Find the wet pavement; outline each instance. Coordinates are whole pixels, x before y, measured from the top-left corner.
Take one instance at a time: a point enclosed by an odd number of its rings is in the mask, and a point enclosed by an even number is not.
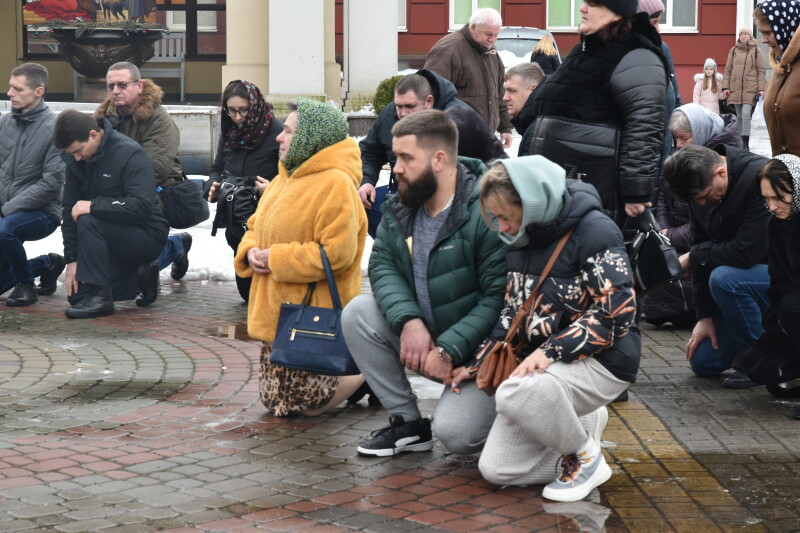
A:
[[[7,308],[0,297],[0,531],[206,532],[287,531],[330,532],[361,530],[381,533],[431,530],[513,532],[539,531],[678,532],[744,531],[783,532],[800,531],[800,422],[792,419],[794,404],[773,399],[763,388],[740,391],[722,389],[720,379],[694,378],[682,353],[689,331],[643,325],[643,365],[629,402],[612,404],[602,444],[615,476],[584,502],[557,504],[541,499],[541,487],[497,487],[481,479],[475,457],[451,456],[437,443],[432,451],[389,458],[357,457],[356,444],[387,423],[387,412],[361,404],[340,407],[325,416],[282,419],[267,416],[257,397],[257,367],[260,345],[242,335],[246,312],[233,282],[170,282],[163,284],[160,299],[149,308],[139,309],[132,303],[118,304],[116,315],[93,320],[68,320],[64,315],[64,289],[27,308]],[[437,387],[422,379],[414,379],[425,414],[432,414]]]

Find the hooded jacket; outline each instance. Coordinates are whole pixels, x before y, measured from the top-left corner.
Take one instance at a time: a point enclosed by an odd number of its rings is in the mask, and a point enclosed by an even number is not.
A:
[[[98,150],[89,160],[75,161],[72,155],[62,152],[61,156],[66,163],[66,176],[63,203],[63,221],[62,232],[64,244],[64,258],[67,263],[76,261],[78,249],[77,225],[71,214],[74,204],[80,200],[91,200],[91,214],[98,219],[141,226],[145,228],[149,237],[166,244],[169,227],[157,202],[155,182],[151,161],[141,147],[131,139],[113,129],[108,121],[102,118],[97,121],[104,133]]]
[[[181,133],[166,110],[161,105],[163,90],[149,79],[142,79],[143,88],[138,100],[128,115],[121,115],[109,96],[98,108],[93,115],[97,118],[106,118],[114,129],[136,141],[145,151],[153,163],[156,179],[156,184],[162,188],[182,180],[183,173],[178,154]]]
[[[752,38],[746,43],[739,42],[729,51],[723,79],[723,88],[731,91],[727,99],[727,104],[752,104],[757,93],[764,90],[766,86],[765,69],[765,60],[763,52],[759,50],[757,41]]]
[[[603,43],[596,34],[584,35],[555,72],[534,92],[533,112],[536,116],[530,140],[524,153],[542,155],[565,168],[568,177],[579,178],[597,187],[605,213],[618,222],[624,217],[624,203],[651,202],[662,154],[664,131],[668,101],[668,70],[658,34],[648,21],[645,14],[639,13],[633,20],[632,30],[613,43]]]
[[[695,84],[693,95],[693,102],[696,103],[713,112],[719,114],[719,94],[722,89],[723,74],[718,73],[714,73],[717,80],[717,92],[712,92],[712,85],[710,82],[707,89],[703,89],[704,80],[705,76],[703,72],[694,76]]]
[[[492,132],[510,132],[512,127],[507,109],[507,104],[502,100],[505,69],[503,63],[494,45],[488,50],[474,40],[469,29],[469,25],[465,24],[462,28],[441,38],[430,50],[423,68],[432,71],[453,83],[458,93],[459,98],[472,107],[486,122]]]
[[[574,180],[568,180],[561,211],[552,221],[530,224],[525,228],[529,242],[526,246],[507,250],[506,258],[508,270],[504,306],[498,322],[490,336],[495,341],[504,339],[517,312],[535,287],[546,264],[561,237],[570,229],[575,229],[544,282],[534,305],[519,334],[526,347],[520,353],[529,354],[539,347],[549,359],[567,363],[593,356],[617,378],[629,382],[635,382],[640,358],[640,341],[635,322],[636,306],[632,275],[621,231],[609,217],[603,214],[599,197],[593,186]]]
[[[3,217],[22,211],[42,211],[57,223],[61,223],[61,202],[64,182],[65,166],[60,156],[61,152],[52,144],[52,134],[56,115],[42,100],[35,108],[25,113],[14,110],[0,117],[0,210]]]
[[[728,182],[727,189],[722,201],[701,206],[695,202],[690,202],[692,243],[690,254],[696,315],[699,320],[717,315],[717,308],[709,289],[708,283],[712,270],[722,265],[745,269],[755,265],[767,263],[767,243],[765,237],[770,214],[764,207],[757,175],[759,170],[768,162],[767,158],[745,151],[719,144],[715,150],[726,159]]]
[[[800,55],[800,32],[796,32],[783,53],[779,61],[775,59],[774,53],[770,51],[770,62],[774,71],[767,87],[764,99],[764,116],[768,131],[773,156],[784,153],[800,155],[800,99],[800,68],[798,68],[798,59]]]
[[[425,77],[431,86],[434,100],[433,109],[444,111],[456,124],[459,134],[458,155],[478,159],[486,164],[495,159],[508,157],[500,142],[477,112],[457,97],[455,87],[451,82],[435,73],[424,69],[416,73]],[[392,151],[392,138],[391,129],[399,120],[394,102],[390,102],[380,113],[377,120],[364,139],[359,142],[361,152],[363,179],[361,185],[369,183],[375,186],[378,181],[381,169],[387,162],[393,169],[396,159]],[[394,182],[394,175],[392,171],[389,181]]]
[[[488,335],[496,321],[502,305],[502,295],[505,273],[505,264],[503,247],[496,231],[490,229],[483,221],[480,213],[477,187],[478,177],[464,165],[459,163],[456,191],[446,220],[430,252],[427,271],[431,306],[439,335],[434,341],[436,345],[443,348],[453,357],[453,367],[461,366],[472,357],[474,351]],[[417,210],[405,207],[396,195],[385,201],[381,220],[369,262],[369,277],[374,297],[392,331],[399,336],[406,322],[415,318],[424,318],[417,302],[412,263],[407,239],[413,235],[413,221]],[[478,172],[483,169],[481,163],[473,161],[466,161]]]
[[[297,304],[302,302],[310,282],[318,282],[310,302],[312,306],[332,308],[332,300],[327,285],[319,248],[323,244],[331,265],[342,305],[361,293],[361,262],[367,229],[366,215],[356,189],[361,179],[361,166],[358,147],[353,139],[346,136],[345,129],[345,138],[308,156],[290,173],[282,161],[279,165],[279,172],[261,197],[257,210],[249,220],[234,260],[235,271],[239,277],[253,277],[248,306],[248,333],[251,337],[266,341],[274,340],[281,304],[287,302]],[[339,136],[337,119],[346,121],[341,113],[328,105],[315,102],[308,107],[319,112],[315,117],[306,116],[306,103],[300,98],[298,125],[291,145],[307,136],[305,146],[313,145],[322,135],[311,135],[309,128],[323,128],[333,137]],[[254,247],[270,250],[268,265],[271,272],[267,274],[255,273],[248,263],[247,251]]]

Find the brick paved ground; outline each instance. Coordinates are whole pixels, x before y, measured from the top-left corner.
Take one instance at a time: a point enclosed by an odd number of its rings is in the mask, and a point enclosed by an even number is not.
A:
[[[113,317],[75,322],[64,318],[64,289],[26,309],[7,308],[0,297],[0,531],[206,532],[264,530],[326,532],[364,530],[382,533],[425,530],[517,532],[534,531],[602,531],[615,532],[800,531],[800,422],[791,419],[793,404],[773,400],[764,390],[731,391],[720,388],[721,380],[693,378],[681,353],[689,332],[645,326],[642,370],[629,402],[613,405],[603,444],[615,476],[585,502],[558,505],[541,500],[541,487],[500,488],[481,480],[475,458],[447,455],[438,442],[433,451],[386,459],[358,458],[354,446],[388,421],[386,412],[360,404],[314,418],[278,419],[266,416],[258,401],[256,363],[260,346],[240,335],[246,312],[232,282],[176,282],[163,285],[161,298],[148,310],[121,304]],[[422,400],[423,411],[432,412],[433,399]],[[428,399],[432,388],[415,381]]]

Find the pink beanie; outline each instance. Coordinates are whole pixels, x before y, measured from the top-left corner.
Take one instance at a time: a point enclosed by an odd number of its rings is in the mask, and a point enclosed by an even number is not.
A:
[[[638,7],[638,12],[644,12],[648,14],[648,16],[652,16],[657,13],[665,11],[665,6],[662,0],[639,0]]]

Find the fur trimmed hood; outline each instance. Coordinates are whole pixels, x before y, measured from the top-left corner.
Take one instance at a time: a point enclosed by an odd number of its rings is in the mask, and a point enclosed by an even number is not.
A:
[[[704,76],[704,73],[699,73],[694,76],[694,81],[697,82],[702,81]],[[716,78],[719,84],[723,81],[723,76],[721,73],[717,72],[715,75]]]
[[[154,114],[156,107],[160,105],[165,92],[150,79],[142,78],[143,88],[137,103],[131,111],[131,117],[134,122],[142,122],[150,119]],[[117,107],[111,103],[111,99],[109,95],[100,105],[94,113],[94,118],[103,118],[109,115],[120,117]]]

